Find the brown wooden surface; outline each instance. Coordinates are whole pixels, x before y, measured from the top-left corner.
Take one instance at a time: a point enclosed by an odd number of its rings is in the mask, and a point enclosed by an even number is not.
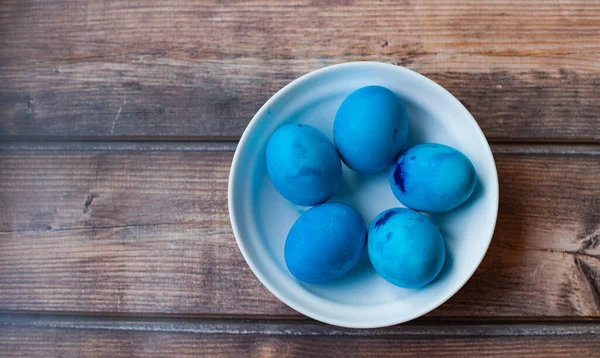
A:
[[[254,113],[274,92],[298,76],[330,64],[359,60],[374,60],[403,65],[433,78],[453,93],[470,109],[490,140],[518,139],[600,141],[600,64],[600,3],[594,0],[564,1],[464,1],[178,1],[174,0],[116,1],[35,1],[6,0],[0,6],[0,137],[12,136],[65,137],[141,137],[145,138],[184,137],[202,138],[216,136],[238,138]]]
[[[594,356],[600,351],[600,32],[600,3],[593,0],[478,1],[474,0],[385,1],[230,1],[146,0],[136,1],[6,0],[0,2],[0,349],[1,355],[20,356],[339,356]],[[309,321],[277,300],[254,277],[237,249],[227,214],[227,180],[235,143],[258,108],[277,90],[300,75],[328,65],[355,60],[372,60],[402,65],[426,75],[450,90],[472,113],[493,145],[500,181],[500,210],[493,242],[480,268],[462,290],[435,311],[413,323],[381,330],[347,330]]]
[[[228,171],[234,146],[215,143],[178,145],[91,145],[41,144],[41,150],[32,150],[35,145],[21,144],[6,145],[0,156],[1,173],[0,196],[5,205],[0,217],[0,235],[3,254],[0,258],[0,310],[25,311],[204,315],[298,315],[264,289],[246,265],[238,250],[230,228],[226,203]],[[594,147],[571,147],[496,145],[494,149],[500,178],[501,204],[497,227],[491,248],[478,272],[459,293],[429,316],[484,317],[600,317],[600,285],[600,151]]]
[[[45,318],[11,316],[7,319],[0,319],[0,348],[4,354],[41,357],[54,356],[175,356],[238,357],[242,356],[261,357],[341,357],[451,356],[458,357],[483,356],[574,357],[596,357],[600,344],[600,327],[596,324],[511,324],[489,325],[473,324],[459,325],[448,323],[427,326],[410,324],[378,330],[352,330],[316,324],[291,322],[189,321],[169,321],[119,320],[75,317]]]
[[[136,357],[159,356],[194,357],[328,357],[333,356],[348,357],[416,357],[425,355],[429,357],[504,357],[508,355],[546,358],[555,357],[595,357],[600,346],[597,335],[542,336],[524,337],[421,337],[417,338],[405,337],[300,336],[286,335],[276,336],[253,334],[200,334],[168,332],[107,331],[72,329],[0,328],[0,349],[9,356],[37,357],[60,356],[111,357]]]

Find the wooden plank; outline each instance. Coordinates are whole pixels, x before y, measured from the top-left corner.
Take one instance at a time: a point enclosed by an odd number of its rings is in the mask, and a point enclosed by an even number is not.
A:
[[[239,137],[252,116],[268,97],[294,78],[325,65],[356,60],[374,60],[403,65],[427,75],[454,93],[471,111],[490,140],[561,140],[598,141],[600,137],[600,66],[600,3],[592,0],[518,2],[465,0],[420,2],[372,1],[207,1],[152,0],[136,1],[27,1],[11,0],[0,3],[0,137],[163,138]]]
[[[302,357],[345,356],[369,357],[408,356],[506,356],[507,352],[514,356],[549,357],[580,356],[594,356],[600,347],[600,330],[597,324],[562,324],[464,325],[450,324],[427,326],[407,324],[390,328],[373,330],[349,330],[320,324],[285,322],[189,321],[164,322],[134,320],[128,321],[100,318],[62,317],[57,318],[21,319],[11,317],[0,322],[0,349],[12,356],[129,356],[146,356],[150,355],[227,357],[236,356]]]
[[[68,144],[26,144],[6,144],[0,154],[0,261],[0,311],[88,312],[98,313],[207,316],[299,316],[265,290],[251,273],[238,251],[230,229],[226,204],[227,179],[233,146],[213,144]],[[596,147],[494,145],[500,180],[501,200],[499,220],[491,248],[476,274],[456,296],[432,313],[429,317],[475,317],[518,318],[547,317],[596,318],[600,316],[600,150]]]

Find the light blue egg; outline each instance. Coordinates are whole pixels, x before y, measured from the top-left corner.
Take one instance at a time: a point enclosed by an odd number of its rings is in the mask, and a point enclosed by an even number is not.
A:
[[[367,86],[352,92],[342,103],[337,111],[334,123],[334,142],[343,161],[349,168],[362,173],[375,173],[388,168],[394,158],[398,155],[406,141],[408,132],[408,116],[404,105],[398,96],[386,88],[379,86]]]
[[[323,283],[333,281],[348,272],[358,261],[365,247],[366,235],[366,226],[360,214],[350,206],[340,203],[325,203],[312,208],[299,217],[290,230],[285,243],[284,254],[286,264],[290,272],[299,280],[311,283]]]
[[[320,131],[310,126],[303,124],[290,124],[280,128],[273,134],[268,143],[266,151],[266,160],[269,177],[280,194],[295,204],[308,206],[322,203],[329,199],[339,187],[341,180],[341,162],[336,150],[330,140]]]
[[[477,179],[475,168],[468,158],[457,150],[445,145],[433,143],[426,143],[413,146],[400,155],[391,167],[389,179],[393,193],[400,202],[411,209],[427,212],[441,212],[453,209],[467,200],[473,192],[476,185]]]
[[[395,208],[383,212],[374,220],[370,226],[368,234],[368,252],[371,262],[376,270],[384,279],[397,286],[405,288],[419,288],[431,282],[441,271],[445,258],[445,243],[438,229],[433,222],[423,215],[409,209]]]

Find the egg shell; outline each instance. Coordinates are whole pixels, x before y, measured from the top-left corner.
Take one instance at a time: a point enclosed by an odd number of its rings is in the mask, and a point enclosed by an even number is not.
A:
[[[343,161],[352,170],[363,173],[375,173],[388,168],[394,159],[398,155],[406,141],[408,133],[408,116],[404,104],[396,94],[388,89],[380,86],[367,86],[352,92],[342,103],[338,109],[334,123],[334,142]]]
[[[446,251],[444,241],[436,225],[425,216],[412,210],[403,208],[395,208],[382,212],[370,225],[368,236],[368,252],[371,262],[376,270],[384,279],[397,286],[405,288],[419,288],[431,282],[440,272],[444,264]]]
[[[297,219],[289,232],[285,243],[284,254],[286,264],[290,272],[299,280],[311,283],[323,283],[333,281],[346,273],[357,263],[366,244],[366,226],[360,214],[350,206],[340,203],[326,203],[311,208]]]
[[[445,145],[434,143],[426,143],[413,146],[400,155],[392,166],[389,177],[390,185],[395,196],[400,202],[411,209],[427,212],[441,212],[453,209],[467,200],[474,191],[477,181],[476,171],[470,160],[458,150]]]
[[[266,154],[267,169],[270,179],[280,194],[288,200],[299,205],[309,206],[322,203],[329,199],[336,191],[340,185],[342,174],[341,162],[338,154],[332,142],[320,131],[310,126],[303,124],[289,124],[278,129],[271,137],[267,145]]]

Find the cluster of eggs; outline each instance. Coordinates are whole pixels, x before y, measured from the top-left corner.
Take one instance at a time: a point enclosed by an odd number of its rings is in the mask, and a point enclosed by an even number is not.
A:
[[[300,216],[289,231],[284,248],[285,262],[291,274],[300,280],[311,283],[323,283],[335,280],[347,273],[358,261],[366,245],[371,263],[377,272],[390,283],[405,288],[419,288],[431,282],[442,269],[446,253],[444,240],[437,227],[428,217],[418,212],[441,212],[453,209],[468,199],[476,186],[476,172],[470,160],[458,150],[442,144],[428,143],[415,145],[400,153],[407,140],[409,129],[406,107],[396,94],[382,86],[367,86],[354,91],[342,102],[335,116],[333,131],[334,144],[320,131],[306,124],[290,124],[280,127],[269,140],[266,151],[267,170],[272,183],[281,195],[294,204],[313,207]],[[370,175],[389,168],[389,181],[393,194],[406,208],[393,208],[380,213],[367,228],[359,212],[347,204],[336,202],[327,202],[339,188],[342,181],[342,161],[349,169]]]

